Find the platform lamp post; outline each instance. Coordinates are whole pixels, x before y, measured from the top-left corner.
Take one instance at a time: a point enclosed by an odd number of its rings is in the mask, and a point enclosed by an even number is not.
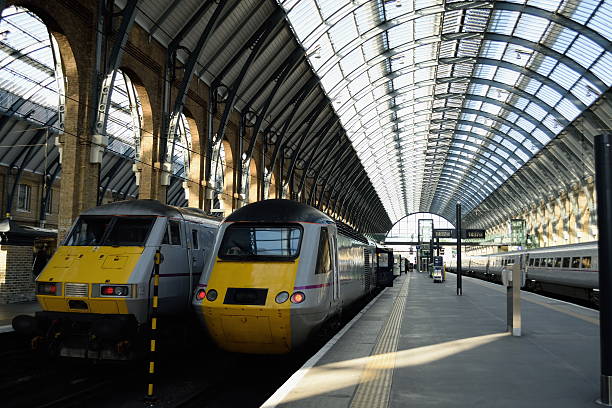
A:
[[[456,230],[457,240],[456,238],[457,245],[456,250],[457,254],[457,295],[462,295],[462,276],[461,253],[461,239],[462,235],[461,216],[461,203],[457,201],[456,208]]]
[[[611,273],[612,261],[612,133],[595,136],[594,145],[597,206],[597,219],[599,239],[598,245],[599,265],[600,327],[601,382],[600,399],[596,402],[606,406],[612,406],[612,277]]]

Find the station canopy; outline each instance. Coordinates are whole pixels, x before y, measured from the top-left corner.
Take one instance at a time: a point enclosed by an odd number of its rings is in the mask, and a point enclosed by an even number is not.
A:
[[[612,2],[596,0],[519,0],[495,1],[417,0],[366,1],[332,0],[279,0],[291,25],[352,143],[391,220],[395,221],[408,214],[423,211],[441,214],[454,219],[455,202],[462,202],[465,214],[478,205],[609,90],[612,80],[611,27]]]

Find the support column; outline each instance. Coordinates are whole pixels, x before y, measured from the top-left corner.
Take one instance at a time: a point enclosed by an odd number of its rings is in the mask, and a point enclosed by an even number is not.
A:
[[[461,253],[461,244],[462,228],[461,221],[462,213],[461,204],[459,201],[456,205],[456,231],[457,239],[456,237],[457,247],[456,246],[457,254],[457,271],[456,269],[457,277],[457,295],[462,295],[462,282],[461,278],[462,276]]]
[[[60,151],[61,173],[58,225],[58,243],[62,241],[74,221],[81,211],[97,205],[98,182],[100,165],[90,161],[92,134],[90,124],[95,111],[88,106],[88,102],[92,97],[93,92],[91,70],[87,69],[78,70],[77,67],[91,67],[95,58],[93,52],[95,48],[91,37],[85,36],[82,42],[76,45],[74,55],[71,46],[66,37],[59,33],[53,33],[60,51],[64,70],[65,84],[65,113],[64,132],[57,137]],[[77,54],[80,59],[77,64]]]
[[[597,197],[598,224],[600,232],[598,249],[599,257],[600,318],[600,352],[601,357],[600,396],[599,403],[606,406],[612,406],[612,276],[609,271],[612,266],[612,175],[610,171],[612,164],[612,134],[607,134],[595,137],[595,165],[596,169]]]

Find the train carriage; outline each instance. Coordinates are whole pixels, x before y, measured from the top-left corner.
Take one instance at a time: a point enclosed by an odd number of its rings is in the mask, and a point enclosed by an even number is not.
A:
[[[525,285],[529,290],[539,290],[598,303],[598,275],[599,271],[598,262],[598,247],[597,242],[583,243],[506,252],[484,255],[464,255],[463,268],[466,274],[471,274],[489,280],[501,282],[502,270],[511,264],[519,263]],[[449,269],[454,272],[456,267],[454,258]]]
[[[163,260],[160,266],[159,301],[159,316],[181,316],[191,312],[190,304],[194,286],[199,279],[205,262],[210,255],[219,224],[218,220],[205,215],[201,210],[168,206],[154,200],[132,200],[112,203],[84,211],[75,222],[66,238],[36,280],[37,298],[42,310],[35,317],[19,316],[12,322],[16,331],[53,343],[63,356],[117,359],[127,358],[140,330],[149,321],[152,293],[152,276],[155,252],[159,249]]]
[[[325,324],[338,318],[343,309],[373,290],[376,284],[375,272],[371,265],[376,250],[365,238],[337,224],[323,213],[307,205],[287,200],[265,200],[241,208],[226,218],[221,226],[215,249],[216,258],[212,259],[201,280],[193,302],[195,309],[213,339],[221,348],[235,352],[267,354],[287,353],[304,344],[312,333]]]

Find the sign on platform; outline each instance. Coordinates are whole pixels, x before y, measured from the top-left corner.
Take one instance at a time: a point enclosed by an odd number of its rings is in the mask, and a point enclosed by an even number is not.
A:
[[[466,229],[462,231],[464,231],[463,238],[472,239],[484,239],[485,237],[485,230],[483,229]]]
[[[434,229],[433,234],[433,238],[454,238],[455,236],[455,229]]]

